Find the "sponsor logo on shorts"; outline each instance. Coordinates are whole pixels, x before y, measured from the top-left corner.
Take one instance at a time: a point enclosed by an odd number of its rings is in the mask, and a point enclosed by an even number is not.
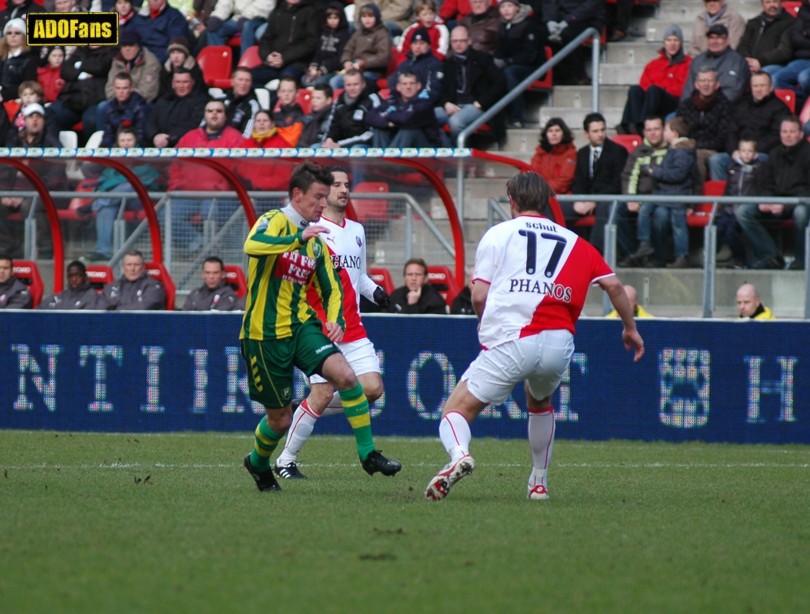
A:
[[[332,344],[329,344],[322,346],[315,351],[316,356],[317,355],[334,347],[334,345]]]

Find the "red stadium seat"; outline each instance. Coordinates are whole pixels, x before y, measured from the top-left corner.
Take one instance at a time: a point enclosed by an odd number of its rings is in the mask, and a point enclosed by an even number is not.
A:
[[[383,221],[387,223],[389,220],[389,201],[384,199],[375,200],[367,199],[353,199],[352,204],[359,222],[365,224],[369,221]],[[385,193],[389,192],[389,187],[387,183],[383,182],[360,182],[353,187],[353,193]]]
[[[208,87],[231,88],[231,77],[233,52],[231,47],[226,45],[220,46],[207,46],[202,48],[197,57],[197,61],[203,73],[205,83]]]
[[[802,3],[801,0],[784,0],[782,3],[782,8],[789,14],[793,17],[797,17],[800,8]]]
[[[258,45],[253,45],[246,50],[244,54],[240,58],[238,64],[239,67],[253,68],[262,64],[262,60],[259,55],[258,49]]]
[[[232,287],[239,298],[243,297],[247,292],[247,283],[245,274],[242,268],[238,265],[230,265],[226,264],[224,267],[225,277],[226,283]]]
[[[687,216],[687,224],[691,227],[704,227],[708,224],[713,207],[713,201],[709,201],[697,204],[693,212]],[[704,182],[701,194],[707,196],[723,196],[725,189],[726,181],[722,180],[709,180]]]
[[[389,296],[395,289],[395,285],[392,277],[388,269],[383,267],[368,267],[367,272],[369,276],[378,286],[382,287]]]
[[[788,89],[775,89],[774,92],[777,98],[783,101],[787,105],[791,112],[791,114],[796,114],[796,104],[797,106],[795,91]]]
[[[455,277],[449,267],[442,265],[428,265],[428,282],[433,285],[449,306],[460,290],[456,282]]]
[[[312,106],[311,100],[312,98],[312,91],[306,88],[299,88],[296,97],[296,101],[301,107],[305,115],[311,114]]]
[[[616,135],[610,138],[612,141],[624,147],[629,152],[631,152],[643,142],[643,137],[638,135],[630,134],[626,134],[624,135]]]
[[[551,69],[541,78],[534,81],[529,87],[529,91],[545,91],[547,92],[553,90],[553,69]],[[546,61],[552,58],[553,52],[552,48],[546,45],[545,49],[546,57]]]
[[[104,286],[110,283],[114,280],[114,274],[112,268],[106,265],[87,265],[86,270],[89,283],[99,292],[103,291]]]
[[[175,285],[165,266],[161,263],[155,262],[148,262],[145,264],[147,273],[162,283],[166,296],[166,310],[174,310],[176,289]]]
[[[33,307],[36,308],[40,303],[42,299],[44,291],[44,284],[37,265],[34,261],[26,260],[13,260],[13,274],[22,282],[28,286],[33,302]]]

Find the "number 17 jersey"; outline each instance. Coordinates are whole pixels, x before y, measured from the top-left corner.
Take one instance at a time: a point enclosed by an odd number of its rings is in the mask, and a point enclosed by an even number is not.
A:
[[[572,334],[585,303],[589,287],[597,280],[615,274],[595,248],[576,234],[544,217],[529,215],[522,215],[492,227],[481,240],[477,249],[474,276],[476,283],[485,282],[490,284],[483,317],[479,329],[479,341],[484,348],[491,348],[508,341],[536,334],[545,330],[569,330]]]

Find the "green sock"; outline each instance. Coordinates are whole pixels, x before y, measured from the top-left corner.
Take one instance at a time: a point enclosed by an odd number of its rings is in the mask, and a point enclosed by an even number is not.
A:
[[[361,460],[365,460],[370,452],[375,449],[370,420],[369,405],[359,382],[354,388],[347,390],[340,390],[339,394],[345,414],[354,432],[359,456]]]
[[[253,467],[261,471],[265,471],[269,469],[270,465],[270,458],[273,452],[276,448],[282,436],[276,433],[267,423],[265,415],[259,423],[255,431],[254,449],[250,454],[250,461]]]

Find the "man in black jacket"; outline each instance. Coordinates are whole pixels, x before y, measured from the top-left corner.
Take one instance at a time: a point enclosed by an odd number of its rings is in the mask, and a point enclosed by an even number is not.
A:
[[[621,180],[622,172],[628,156],[628,150],[606,138],[606,120],[600,113],[589,113],[582,122],[588,144],[577,151],[577,163],[572,190],[573,194],[622,194]],[[604,252],[604,228],[609,216],[611,206],[610,202],[579,201],[572,203],[561,203],[567,223],[591,215],[595,215],[595,222],[590,232],[588,239],[600,252]],[[632,253],[634,249],[634,239],[629,220],[629,215],[626,204],[619,202],[617,206],[615,221],[617,225],[617,235],[619,255]]]
[[[323,21],[321,9],[313,0],[282,0],[269,15],[267,28],[259,41],[259,55],[263,63],[253,69],[254,82],[262,86],[269,81],[286,76],[292,76],[298,81],[305,72],[310,61],[314,55],[318,44]]]
[[[463,26],[458,26],[452,30],[450,37],[452,55],[445,60],[443,70],[444,74],[436,116],[441,125],[449,125],[451,144],[455,145],[458,135],[505,94],[506,83],[502,74],[496,67],[490,54],[473,49],[467,28]]]
[[[165,96],[158,99],[147,120],[145,134],[147,142],[156,147],[174,147],[182,136],[188,132],[200,126],[204,115],[207,96],[194,91],[194,78],[188,69],[181,67],[175,71],[172,81],[172,92]]]
[[[751,73],[758,72],[767,66],[787,64],[792,58],[792,50],[788,33],[789,28],[794,18],[781,7],[781,0],[761,0],[762,12],[747,22],[743,35],[735,50],[746,59]]]
[[[18,279],[13,273],[13,261],[11,257],[4,254],[0,254],[0,309],[28,309],[32,308],[33,300],[27,285]]]
[[[224,264],[220,257],[212,256],[205,259],[202,270],[203,284],[191,292],[186,299],[183,307],[184,311],[231,311],[240,309],[239,300],[235,291],[226,282]]]
[[[329,147],[366,147],[371,146],[373,139],[373,131],[365,121],[365,114],[382,103],[376,84],[366,82],[361,71],[357,69],[350,69],[344,76],[344,91],[339,97],[335,106],[334,115],[324,146]]]
[[[772,150],[762,172],[758,176],[758,193],[764,196],[801,197],[810,197],[810,143],[805,140],[799,120],[793,116],[782,120],[780,127],[780,145]],[[810,205],[787,206],[780,204],[768,204],[766,198],[764,204],[741,204],[734,213],[752,247],[755,260],[751,268],[762,269],[781,269],[784,265],[784,260],[768,230],[761,223],[765,220],[793,219],[795,226],[795,259],[789,267],[793,270],[803,270],[805,266],[805,230],[810,219]]]
[[[80,261],[76,260],[69,263],[66,270],[67,274],[68,288],[59,293],[44,299],[37,309],[52,310],[106,310],[107,305],[103,295],[94,288],[89,282],[85,265]]]

